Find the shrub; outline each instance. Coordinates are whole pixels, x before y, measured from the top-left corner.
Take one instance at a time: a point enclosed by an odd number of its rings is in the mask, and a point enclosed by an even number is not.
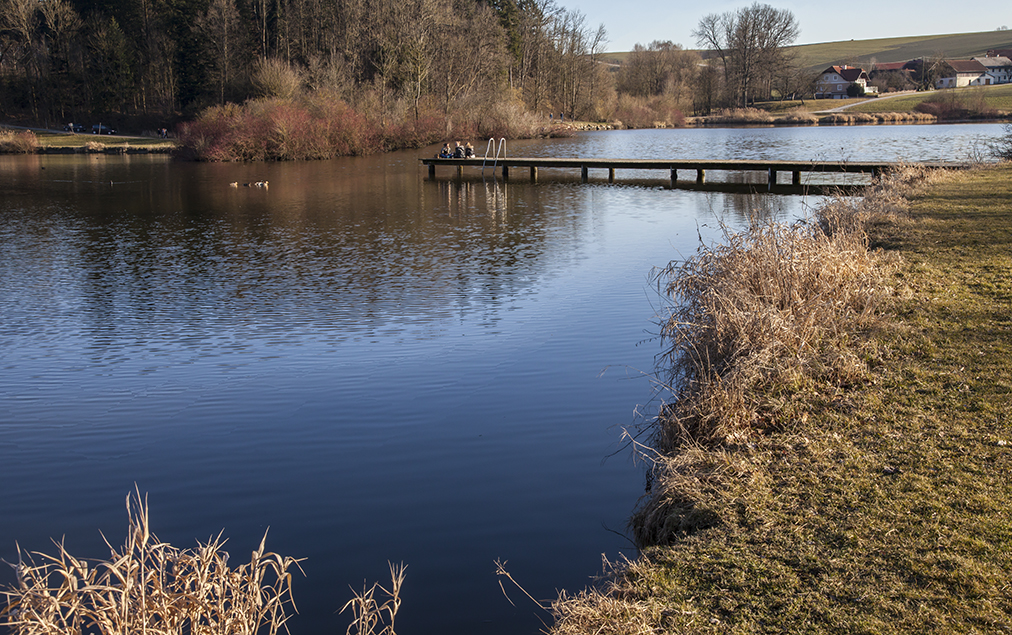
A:
[[[685,121],[684,115],[673,100],[660,96],[646,98],[625,94],[619,96],[613,117],[621,121],[625,127],[638,129],[649,128],[683,126]]]
[[[273,97],[285,99],[290,99],[299,93],[303,83],[302,76],[299,71],[280,59],[272,58],[258,61],[255,67],[252,79],[254,85],[263,97]]]
[[[28,154],[36,152],[39,146],[38,140],[35,134],[30,131],[24,131],[16,132],[8,130],[0,130],[0,153],[19,154]]]
[[[988,143],[987,147],[989,152],[992,156],[1000,161],[1012,161],[1012,124],[1003,124],[1003,134],[992,142]]]
[[[995,116],[995,110],[988,105],[985,93],[981,90],[977,90],[956,92],[948,90],[940,90],[916,106],[915,111],[932,115],[941,120],[948,120],[974,118],[986,118]]]
[[[380,137],[374,125],[340,99],[328,99],[325,94],[294,100],[272,99],[252,100],[243,105],[228,104],[207,109],[193,122],[180,126],[180,155],[186,158],[207,161],[250,161],[320,159],[382,151]]]

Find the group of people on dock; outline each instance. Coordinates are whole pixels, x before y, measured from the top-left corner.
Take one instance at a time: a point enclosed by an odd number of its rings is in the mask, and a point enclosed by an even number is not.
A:
[[[449,143],[445,143],[439,154],[438,153],[437,158],[472,158],[475,156],[473,147],[469,142],[463,145],[458,141],[455,144],[455,148],[451,149]]]

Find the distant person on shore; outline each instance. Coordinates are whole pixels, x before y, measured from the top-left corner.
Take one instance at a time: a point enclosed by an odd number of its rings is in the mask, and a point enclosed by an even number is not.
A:
[[[476,155],[474,153],[474,148],[470,142],[466,142],[464,154],[465,158],[472,158]]]

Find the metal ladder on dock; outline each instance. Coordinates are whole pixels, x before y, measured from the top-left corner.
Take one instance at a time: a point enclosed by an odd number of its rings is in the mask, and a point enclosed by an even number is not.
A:
[[[493,165],[492,170],[493,175],[495,174],[495,170],[499,160],[500,152],[502,153],[502,158],[506,159],[505,148],[505,138],[500,138],[498,146],[497,148],[496,146],[494,137],[489,139],[487,146],[485,155],[482,166],[482,176],[484,176],[484,172],[489,154],[492,150],[495,150]]]

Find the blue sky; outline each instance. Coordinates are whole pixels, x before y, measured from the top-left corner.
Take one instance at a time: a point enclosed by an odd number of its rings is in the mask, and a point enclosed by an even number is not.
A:
[[[865,0],[855,0],[835,7],[829,3],[767,1],[772,7],[791,10],[801,26],[800,44],[848,40],[990,31],[1004,25],[1012,28],[1012,12],[1007,1],[979,0],[963,8],[956,4],[939,0],[893,0],[888,2]],[[655,40],[670,40],[687,48],[696,48],[691,32],[706,13],[721,13],[752,4],[751,1],[736,2],[721,0],[703,3],[678,0],[556,0],[557,4],[570,10],[578,10],[586,16],[587,26],[593,29],[603,23],[609,35],[608,51],[629,51],[637,42],[646,45]]]

